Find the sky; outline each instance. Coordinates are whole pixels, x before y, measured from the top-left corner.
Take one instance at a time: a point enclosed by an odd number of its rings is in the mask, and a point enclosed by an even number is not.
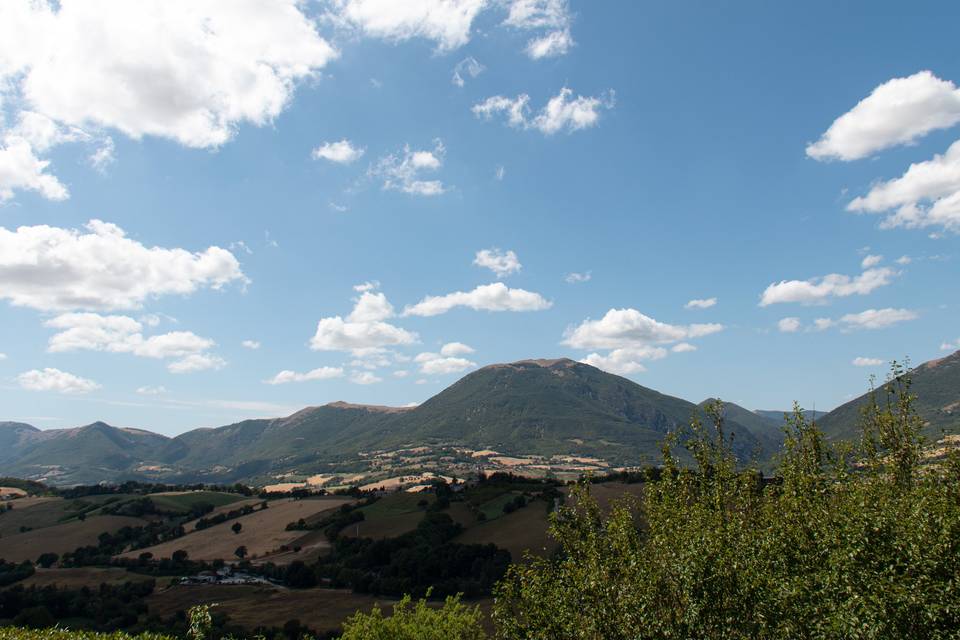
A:
[[[0,418],[60,429],[98,420],[170,434],[337,401],[393,405],[419,404],[479,366],[528,358],[570,357],[693,402],[717,396],[752,409],[832,408],[862,393],[893,359],[920,363],[960,349],[958,310],[960,207],[960,69],[955,34],[960,8],[955,2],[587,2],[559,0],[367,0],[5,1],[0,14]]]

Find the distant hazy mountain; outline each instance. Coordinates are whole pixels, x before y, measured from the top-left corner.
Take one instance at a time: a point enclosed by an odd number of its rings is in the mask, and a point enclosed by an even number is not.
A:
[[[942,433],[960,433],[960,350],[948,356],[921,364],[911,371],[912,387],[910,391],[918,397],[916,406],[919,413],[926,423],[925,435],[935,439]],[[858,427],[861,407],[869,400],[869,394],[865,394],[829,412],[818,421],[819,426],[829,437],[836,438],[854,439],[859,436]],[[886,400],[882,385],[878,391],[878,399],[881,403]]]
[[[788,410],[756,410],[753,412],[762,417],[774,420],[781,427],[784,423],[784,418],[785,414],[793,414],[793,409]],[[802,413],[807,420],[818,420],[830,412],[815,410],[803,410]]]
[[[692,416],[702,412],[702,406],[657,392],[623,378],[571,360],[530,360],[487,366],[470,374],[416,408],[394,408],[337,403],[307,408],[285,418],[249,420],[213,429],[199,429],[171,438],[136,429],[118,429],[99,422],[75,429],[41,431],[20,423],[0,423],[0,475],[43,477],[62,484],[124,479],[224,482],[260,477],[291,469],[310,470],[320,464],[356,459],[357,452],[424,445],[455,444],[517,454],[574,454],[598,456],[619,465],[639,465],[658,462],[661,442],[667,433],[689,423]],[[920,408],[932,435],[942,429],[960,433],[960,353],[919,366],[914,373],[914,391],[920,395]],[[782,442],[783,411],[755,412],[727,402],[724,410],[728,433],[733,434],[735,451],[740,458],[767,464]],[[819,425],[832,437],[855,436],[860,398],[818,418]]]

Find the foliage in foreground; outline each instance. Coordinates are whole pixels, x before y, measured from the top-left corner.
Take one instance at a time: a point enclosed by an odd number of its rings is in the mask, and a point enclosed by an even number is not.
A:
[[[406,596],[394,606],[392,615],[386,618],[378,605],[369,613],[358,612],[344,622],[344,633],[340,640],[481,640],[487,637],[480,622],[482,615],[478,607],[470,607],[461,603],[459,597],[448,597],[441,608],[430,607],[424,598],[413,604],[410,597]]]
[[[494,616],[500,639],[782,638],[957,638],[960,630],[960,460],[955,456],[936,471],[921,466],[921,428],[906,374],[895,365],[885,402],[873,402],[864,413],[860,446],[832,446],[798,409],[789,420],[778,482],[765,484],[756,473],[739,471],[724,432],[720,404],[712,408],[712,428],[695,423],[689,446],[697,468],[682,470],[667,445],[664,449],[666,464],[661,481],[649,483],[644,497],[637,503],[621,502],[606,519],[585,487],[578,488],[576,504],[553,515],[551,529],[563,548],[559,556],[514,566],[497,589]]]
[[[27,629],[11,627],[0,627],[0,640],[175,640],[172,637],[158,634],[148,633],[133,635],[124,632],[102,633],[78,630],[70,630],[59,628],[33,629]]]

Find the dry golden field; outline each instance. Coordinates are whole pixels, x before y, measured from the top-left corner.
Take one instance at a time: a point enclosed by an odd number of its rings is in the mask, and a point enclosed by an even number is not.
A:
[[[105,532],[114,532],[126,526],[141,526],[146,522],[139,518],[109,515],[90,517],[83,521],[75,520],[66,523],[50,526],[12,535],[4,535],[0,541],[0,556],[8,561],[36,560],[42,553],[53,552],[61,555],[82,546],[97,545],[99,535]],[[10,514],[5,514],[1,519]]]

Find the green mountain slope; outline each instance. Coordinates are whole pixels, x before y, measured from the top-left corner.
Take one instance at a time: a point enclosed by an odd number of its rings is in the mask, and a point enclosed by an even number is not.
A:
[[[925,436],[938,439],[942,433],[952,434],[960,433],[960,350],[943,358],[921,364],[911,371],[912,391],[917,397],[916,409],[926,423]],[[869,392],[837,408],[818,421],[820,428],[831,438],[855,439],[859,437],[858,427],[861,407],[868,403]],[[885,395],[882,385],[878,391],[878,400],[883,403]]]

